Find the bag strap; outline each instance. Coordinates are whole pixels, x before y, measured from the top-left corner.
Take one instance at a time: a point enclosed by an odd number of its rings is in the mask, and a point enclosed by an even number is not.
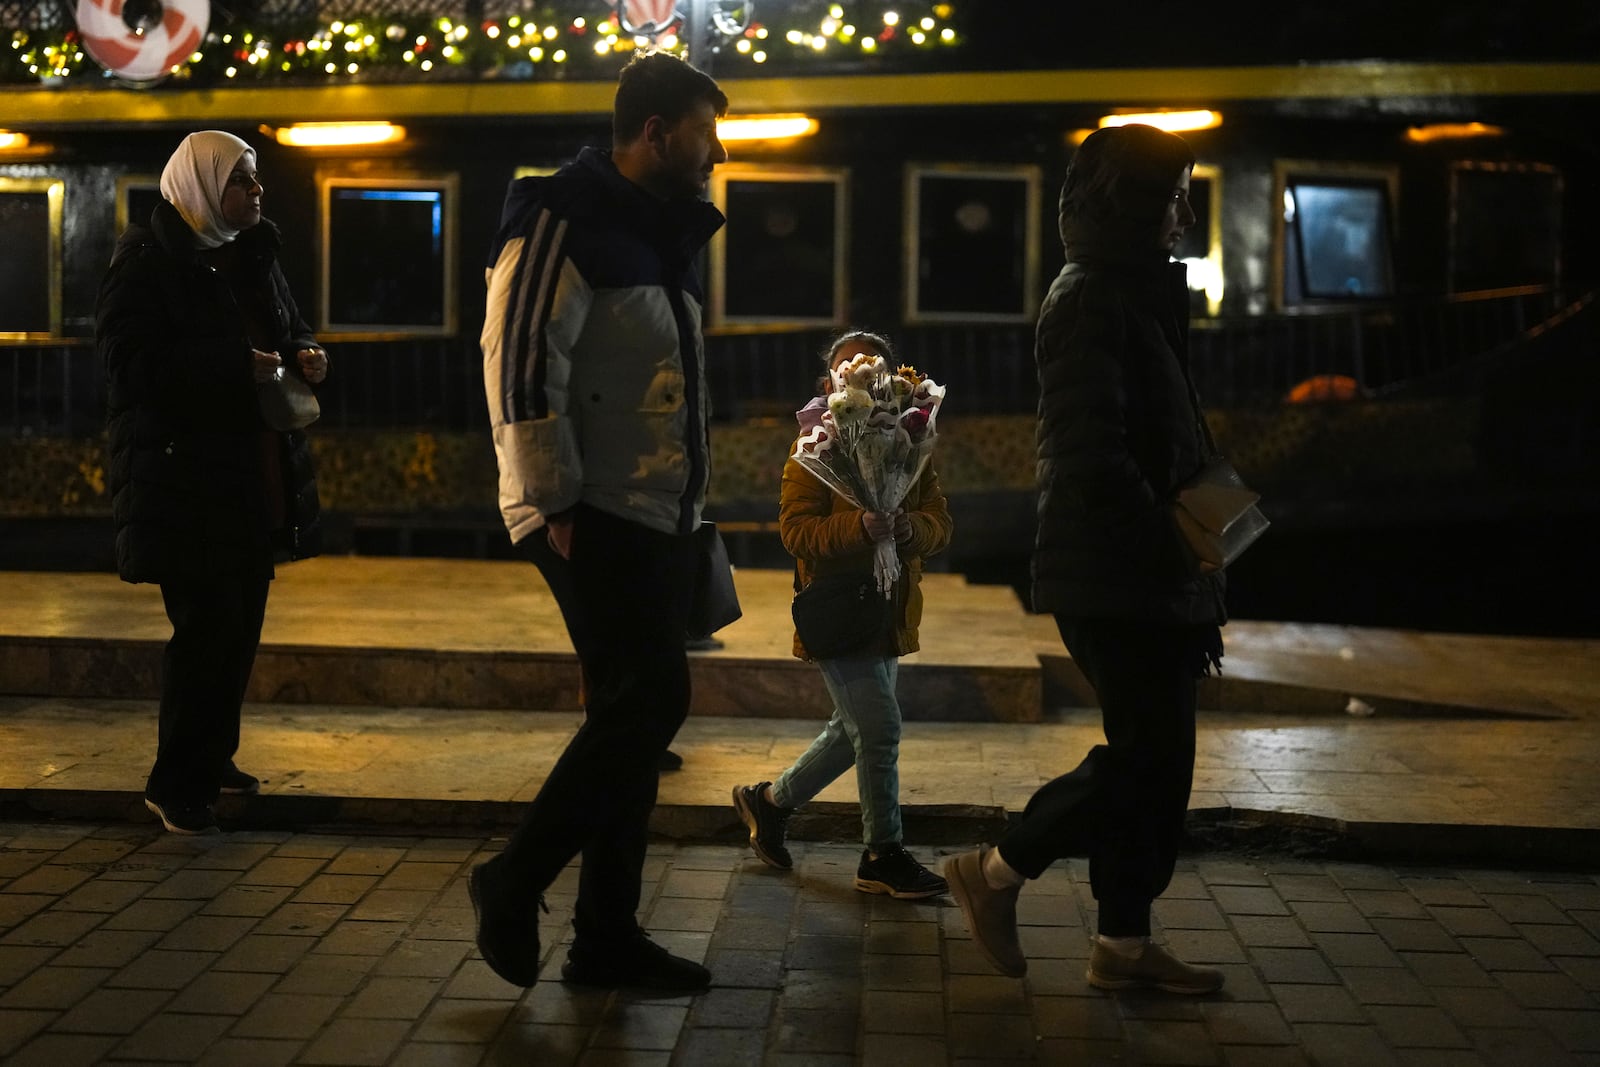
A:
[[[1220,455],[1220,451],[1215,441],[1198,394],[1186,371],[1185,376],[1185,382],[1195,417],[1208,453],[1207,459],[1214,458]]]

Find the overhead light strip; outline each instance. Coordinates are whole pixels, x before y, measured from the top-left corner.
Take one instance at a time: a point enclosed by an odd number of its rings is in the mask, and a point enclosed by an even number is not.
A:
[[[1218,112],[1204,109],[1194,109],[1105,115],[1098,121],[1101,128],[1134,124],[1147,125],[1173,133],[1190,132],[1213,128],[1221,125],[1222,117]]]
[[[815,134],[819,127],[817,120],[804,114],[780,114],[772,115],[730,116],[719,121],[717,128],[718,138],[725,142],[769,140],[786,140]]]
[[[276,128],[271,131],[278,143],[292,147],[329,147],[375,145],[400,142],[406,138],[406,128],[385,121],[377,122],[311,122]]]

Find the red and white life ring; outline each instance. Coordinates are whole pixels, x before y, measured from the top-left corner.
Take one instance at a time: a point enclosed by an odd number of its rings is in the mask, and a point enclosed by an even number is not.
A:
[[[79,0],[76,11],[78,26],[88,52],[102,67],[123,78],[133,81],[149,81],[161,78],[197,50],[209,22],[210,0],[158,0],[160,20],[141,33],[134,30],[122,19],[126,0]]]

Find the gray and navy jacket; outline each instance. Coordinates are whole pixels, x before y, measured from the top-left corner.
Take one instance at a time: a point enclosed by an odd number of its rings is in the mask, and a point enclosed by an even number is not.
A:
[[[500,475],[498,505],[513,543],[580,502],[664,533],[688,533],[698,525],[709,477],[709,399],[705,379],[698,256],[725,219],[713,205],[699,199],[662,202],[621,176],[607,151],[589,148],[554,175],[512,182],[486,272],[488,295],[481,342],[488,404]]]

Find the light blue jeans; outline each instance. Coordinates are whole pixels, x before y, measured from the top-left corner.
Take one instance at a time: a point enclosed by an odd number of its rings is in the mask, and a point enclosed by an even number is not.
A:
[[[901,842],[902,829],[898,792],[897,756],[901,730],[901,715],[896,696],[898,657],[838,657],[817,661],[835,708],[827,725],[801,757],[779,776],[772,789],[774,801],[781,807],[794,808],[807,803],[854,765],[856,771],[865,845],[869,848]]]

